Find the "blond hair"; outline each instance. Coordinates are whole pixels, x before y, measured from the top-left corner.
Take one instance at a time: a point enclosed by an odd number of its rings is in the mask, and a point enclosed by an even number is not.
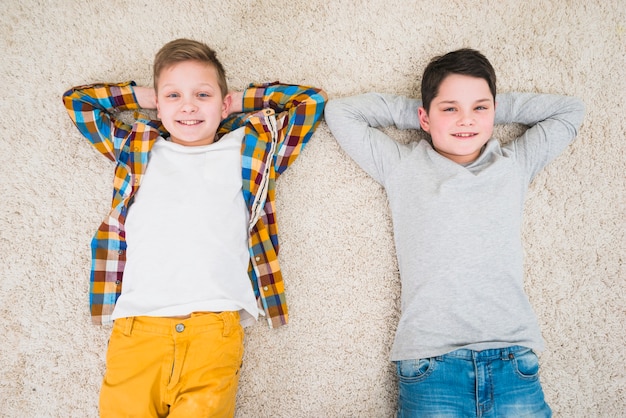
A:
[[[203,43],[193,40],[181,38],[169,42],[162,47],[157,53],[154,60],[153,73],[154,87],[156,92],[159,78],[162,72],[173,65],[181,62],[190,61],[194,61],[211,65],[216,69],[218,76],[218,83],[223,97],[227,96],[228,90],[225,71],[216,55],[215,51]]]

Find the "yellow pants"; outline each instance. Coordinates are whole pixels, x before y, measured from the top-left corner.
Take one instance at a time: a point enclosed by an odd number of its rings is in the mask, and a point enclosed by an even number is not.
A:
[[[240,369],[243,355],[243,332],[237,312],[194,314],[186,319],[146,317],[123,318],[115,321],[109,343],[106,361],[107,365],[100,396],[100,417],[233,417]]]

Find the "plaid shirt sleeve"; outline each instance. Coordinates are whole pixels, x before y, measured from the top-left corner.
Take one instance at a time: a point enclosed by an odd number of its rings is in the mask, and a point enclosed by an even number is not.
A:
[[[272,109],[277,115],[279,138],[278,145],[274,155],[274,168],[277,177],[285,171],[294,161],[308,142],[320,121],[327,98],[326,93],[320,89],[306,86],[283,84],[277,82],[258,85],[251,85],[244,91],[243,100],[243,110],[244,114],[236,115],[224,122],[222,127],[228,130],[235,129],[247,121],[245,115],[264,109]]]
[[[324,90],[309,87],[294,85],[283,85],[274,83],[258,89],[247,89],[244,96],[243,103],[244,111],[248,109],[269,108],[276,110],[279,133],[279,141],[274,161],[276,177],[283,173],[294,161],[308,142],[320,121],[327,98]]]
[[[82,135],[90,141],[98,151],[113,161],[117,161],[121,149],[126,139],[131,134],[131,126],[117,120],[111,116],[114,111],[134,110],[139,108],[133,92],[132,87],[135,83],[130,81],[125,83],[113,84],[99,84],[75,87],[66,92],[63,96],[64,103],[70,117]]]
[[[132,88],[134,81],[115,84],[97,84],[76,87],[66,92],[63,96],[64,103],[70,117],[82,135],[86,137],[99,152],[116,163],[113,193],[110,212],[96,232],[92,240],[92,260],[90,290],[90,304],[92,320],[95,324],[111,324],[111,315],[116,302],[121,292],[121,284],[126,258],[126,247],[124,223],[129,201],[136,190],[147,165],[149,151],[155,139],[162,131],[162,125],[136,112],[134,125],[125,124],[113,116],[115,112],[139,109],[138,104]]]

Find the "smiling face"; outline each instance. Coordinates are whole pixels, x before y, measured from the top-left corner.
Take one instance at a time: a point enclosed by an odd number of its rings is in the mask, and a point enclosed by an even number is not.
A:
[[[188,146],[208,145],[214,142],[217,130],[221,120],[227,116],[230,103],[230,96],[224,97],[220,89],[217,71],[213,65],[196,61],[182,61],[162,70],[159,76],[157,90],[157,102],[158,116],[170,135],[172,142]]]
[[[495,104],[493,96],[487,83],[484,79],[460,74],[450,74],[440,84],[437,95],[433,99],[428,113],[423,107],[419,107],[418,114],[422,129],[430,134],[433,146],[438,153],[460,164],[472,163],[479,156],[483,146],[491,137],[493,132],[495,115]]]

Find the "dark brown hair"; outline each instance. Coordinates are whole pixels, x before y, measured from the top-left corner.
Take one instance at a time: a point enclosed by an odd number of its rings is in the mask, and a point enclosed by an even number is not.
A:
[[[448,75],[455,74],[465,75],[484,79],[487,83],[495,101],[496,93],[496,76],[495,71],[491,64],[485,56],[476,50],[466,48],[450,52],[442,56],[434,57],[427,66],[424,71],[421,84],[421,95],[424,109],[429,112],[431,101],[438,95],[440,86],[443,81]]]

